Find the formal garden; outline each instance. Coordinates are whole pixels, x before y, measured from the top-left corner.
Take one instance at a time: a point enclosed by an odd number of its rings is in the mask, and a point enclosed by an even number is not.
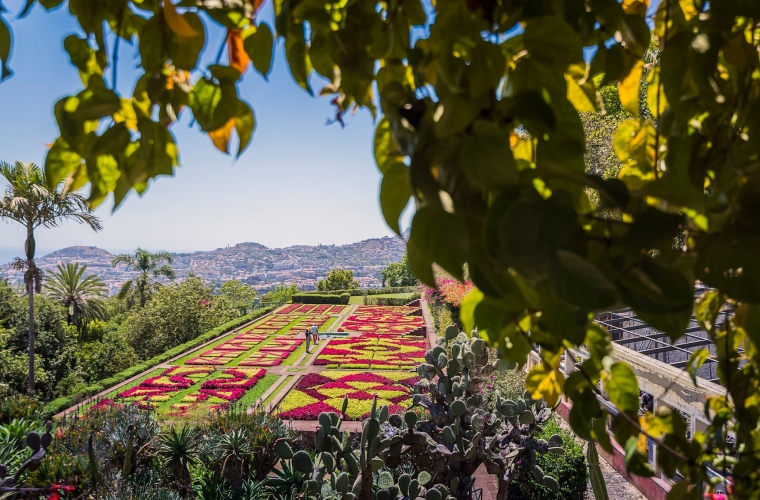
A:
[[[429,499],[468,496],[482,490],[487,480],[514,498],[583,498],[588,474],[583,450],[561,426],[543,400],[533,400],[525,391],[522,370],[494,371],[495,359],[481,339],[466,335],[450,324],[439,337],[417,299],[404,307],[290,303],[162,362],[55,415],[23,395],[5,396],[0,404],[0,463],[6,464],[6,474],[17,473],[36,448],[25,435],[36,432],[47,455],[23,473],[25,490],[43,492],[50,498],[96,495],[111,498],[285,499],[318,494],[325,498],[360,498],[362,488],[370,488],[376,498],[419,495]],[[323,338],[307,352],[304,331],[316,324]],[[475,445],[482,439],[491,444],[474,456]],[[52,427],[46,431],[44,421],[52,417]],[[456,305],[438,304],[453,313]]]

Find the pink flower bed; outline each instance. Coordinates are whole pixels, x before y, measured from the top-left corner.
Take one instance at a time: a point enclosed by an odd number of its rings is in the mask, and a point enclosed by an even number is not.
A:
[[[327,312],[330,314],[340,314],[344,310],[345,306],[341,305],[333,305]]]
[[[304,304],[295,311],[298,313],[307,313],[311,311],[315,306],[311,304]]]

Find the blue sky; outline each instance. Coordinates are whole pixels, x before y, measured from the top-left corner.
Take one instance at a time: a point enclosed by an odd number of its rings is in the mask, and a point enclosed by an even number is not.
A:
[[[173,178],[158,178],[141,199],[133,193],[113,215],[109,200],[95,211],[103,220],[104,230],[98,234],[75,224],[37,232],[38,247],[43,251],[71,245],[95,245],[115,252],[141,247],[179,251],[212,249],[249,240],[275,247],[297,244],[339,244],[392,234],[382,219],[378,202],[380,175],[372,158],[373,119],[366,110],[347,117],[345,130],[337,124],[326,126],[334,111],[327,98],[314,99],[296,85],[286,66],[282,41],[276,48],[274,68],[267,82],[250,68],[239,88],[240,95],[253,106],[258,126],[251,145],[238,161],[217,151],[206,136],[189,126],[189,112],[172,128],[180,148],[182,165]],[[27,18],[15,20],[24,0],[5,0],[4,5],[11,13],[14,44],[10,65],[15,75],[0,84],[0,109],[4,110],[0,128],[0,160],[44,162],[46,146],[57,137],[52,109],[55,101],[82,88],[77,74],[62,46],[65,36],[76,31],[76,24],[64,8],[48,14],[37,5]],[[121,43],[118,91],[130,94],[136,78],[134,47]],[[22,248],[25,234],[21,226],[0,221],[0,249]],[[223,34],[219,29],[208,36],[205,59],[214,58]],[[272,24],[272,3],[267,1],[260,14]]]

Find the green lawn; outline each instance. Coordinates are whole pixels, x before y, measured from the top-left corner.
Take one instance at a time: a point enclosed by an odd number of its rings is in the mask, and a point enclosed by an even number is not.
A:
[[[384,294],[372,295],[369,297],[378,298],[409,298],[410,301],[413,294],[405,293],[396,293],[394,294]],[[351,296],[348,304],[360,304],[358,305],[364,304],[364,296]]]
[[[262,406],[265,407],[273,401],[277,395],[281,392],[282,388],[286,386],[291,380],[293,376],[289,376],[284,379],[283,383],[267,397],[267,399],[262,402]]]

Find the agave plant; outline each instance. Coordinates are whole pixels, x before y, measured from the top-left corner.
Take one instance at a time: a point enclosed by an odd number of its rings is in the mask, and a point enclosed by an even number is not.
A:
[[[211,455],[215,469],[219,469],[221,476],[229,480],[234,488],[239,488],[243,480],[248,474],[250,470],[250,464],[255,450],[251,443],[250,433],[244,429],[239,428],[220,435],[211,442]]]
[[[196,428],[187,425],[179,428],[172,426],[169,431],[160,437],[159,454],[165,467],[172,472],[180,494],[188,494],[191,490],[190,466],[197,463],[200,450],[200,443],[199,434]]]

